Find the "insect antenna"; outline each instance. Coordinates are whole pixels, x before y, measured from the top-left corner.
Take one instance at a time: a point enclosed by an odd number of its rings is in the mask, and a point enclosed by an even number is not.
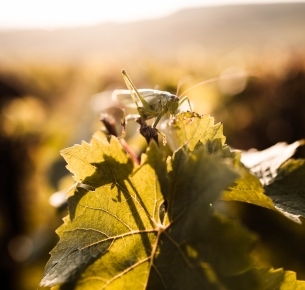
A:
[[[182,84],[180,81],[179,81],[177,89],[177,96],[180,98],[188,92],[195,88],[199,87],[200,86],[218,81],[223,80],[238,78],[249,76],[251,76],[247,73],[245,72],[243,73],[239,73],[235,74],[225,75],[208,79],[209,80],[202,81],[192,86],[186,90],[178,96],[178,92]]]
[[[185,76],[179,79],[177,86],[176,92],[176,96],[180,96],[178,95],[180,88],[181,88],[183,84],[187,82],[187,79],[190,79],[190,76],[188,75],[186,76]]]

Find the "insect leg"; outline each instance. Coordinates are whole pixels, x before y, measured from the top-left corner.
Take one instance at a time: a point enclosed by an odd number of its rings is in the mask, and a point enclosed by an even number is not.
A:
[[[154,129],[162,117],[165,113],[167,111],[161,110],[153,124],[152,126]]]
[[[139,107],[138,102],[138,100],[140,100],[144,108],[148,109],[146,110],[151,110],[150,106],[149,105],[138,91],[134,84],[133,83],[125,70],[124,69],[122,70],[123,78],[131,94],[134,101],[137,106],[138,107]]]
[[[122,115],[121,122],[122,130],[121,137],[124,138],[126,134],[126,127],[129,120],[135,120],[141,117],[139,116],[141,115],[133,114],[128,114],[126,117],[125,112],[125,110],[123,109],[121,109],[123,114]]]
[[[180,107],[181,106],[183,102],[187,101],[191,112],[192,112],[192,110],[189,98],[186,96],[185,96],[179,100],[178,107]]]
[[[131,120],[135,120],[141,117],[140,115],[136,114],[129,114],[125,117],[126,125],[128,121]]]

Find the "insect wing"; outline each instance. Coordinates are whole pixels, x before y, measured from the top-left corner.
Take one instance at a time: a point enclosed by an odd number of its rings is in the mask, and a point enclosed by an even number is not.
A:
[[[154,106],[156,104],[160,101],[160,97],[162,92],[158,90],[148,89],[142,89],[138,90],[141,94],[145,100],[150,106]]]
[[[129,90],[121,89],[117,89],[112,92],[112,96],[111,97],[114,102],[125,107],[136,108],[136,104],[133,100],[133,99]]]

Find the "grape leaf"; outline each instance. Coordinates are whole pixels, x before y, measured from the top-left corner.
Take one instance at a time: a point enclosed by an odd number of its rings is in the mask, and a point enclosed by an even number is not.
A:
[[[220,140],[221,147],[224,147],[225,137],[223,134],[223,129],[221,123],[214,125],[214,118],[207,115],[200,115],[194,112],[181,112],[175,116],[175,118],[173,121],[169,122],[165,131],[166,137],[169,144],[173,151],[183,145],[188,144],[189,149],[193,150],[199,140],[204,144],[208,141],[212,141],[216,139]]]
[[[234,164],[239,164],[241,176],[231,187],[227,189],[222,197],[223,200],[232,201],[231,200],[245,202],[268,208],[269,209],[276,210],[271,199],[264,194],[264,189],[259,180],[244,167],[241,167],[240,160],[240,153],[237,151],[231,151],[229,147],[225,143],[225,137],[222,132],[223,132],[222,124],[220,123],[214,125],[214,119],[206,115],[199,115],[196,113],[184,112],[177,115],[175,121],[167,127],[168,133],[167,137],[170,137],[170,142],[174,142],[177,148],[185,144],[187,144],[191,151],[199,141],[203,143],[209,153],[214,155],[232,159]]]
[[[90,144],[85,143],[63,150],[62,154],[68,162],[68,166],[77,181],[93,188],[91,190],[78,187],[69,199],[69,215],[64,219],[64,223],[58,230],[60,241],[51,253],[41,285],[48,286],[65,283],[75,283],[75,288],[90,289],[185,289],[191,285],[192,288],[221,289],[220,277],[228,275],[238,275],[250,268],[252,262],[248,254],[253,241],[252,235],[237,225],[214,215],[211,205],[220,195],[223,189],[231,183],[238,175],[217,157],[211,157],[205,146],[199,145],[190,153],[185,146],[177,151],[165,164],[158,174],[154,167],[162,157],[154,144],[142,159],[141,166],[134,165],[122,149],[118,140],[112,137],[109,144],[106,139],[94,137]],[[162,224],[160,211],[166,199],[166,210]],[[161,181],[161,186],[159,180],[164,170],[168,171],[167,180]],[[164,195],[160,188],[168,190]]]
[[[285,163],[278,169],[277,174],[272,183],[265,187],[266,195],[270,197],[273,201],[277,209],[290,218],[295,220],[295,221],[299,222],[299,216],[305,217],[305,178],[304,180],[305,172],[305,159],[297,160],[291,159]]]
[[[304,168],[304,160],[291,160],[284,162],[291,157],[299,146],[304,145],[302,140],[288,145],[285,143],[279,143],[263,151],[241,153],[241,161],[250,166],[250,170],[255,176],[246,171],[242,174],[242,178],[238,179],[233,186],[228,189],[223,196],[223,200],[232,200],[245,202],[271,209],[279,212],[295,222],[300,223],[300,216],[305,217],[305,207],[304,176],[305,172]]]
[[[265,195],[264,189],[262,185],[256,176],[252,175],[245,167],[242,171],[242,177],[236,180],[233,185],[226,190],[222,196],[222,199],[228,201],[237,201],[244,202],[263,207],[273,210],[277,211],[276,207],[275,207],[271,198]]]
[[[187,123],[178,129],[177,124],[182,121],[176,120],[175,124],[178,136],[176,144],[179,148],[166,161],[155,144],[151,143],[146,152],[142,156],[140,166],[134,164],[122,147],[119,140],[113,137],[109,139],[102,133],[95,135],[90,142],[68,148],[61,152],[78,184],[69,194],[68,204],[69,214],[64,219],[64,224],[57,230],[60,240],[52,252],[41,282],[41,286],[53,286],[57,289],[213,289],[258,289],[272,289],[264,285],[272,285],[273,289],[278,289],[285,283],[289,286],[297,283],[285,272],[256,270],[249,254],[255,240],[254,236],[245,229],[237,222],[230,220],[214,212],[213,205],[222,195],[223,191],[231,186],[241,172],[247,172],[246,167],[240,170],[239,155],[231,151],[224,141],[221,125],[214,126],[211,119],[191,113],[190,118],[181,120]],[[189,126],[191,121],[197,129],[192,131]],[[291,281],[286,282],[288,275]]]
[[[276,289],[287,290],[305,290],[305,281],[298,281],[296,278],[296,273],[292,271],[285,271],[282,269],[271,269],[265,268],[257,269],[254,268],[249,271],[252,275],[255,274],[260,278],[257,290],[272,290]],[[248,289],[249,282],[252,283],[248,279],[248,273],[246,273],[241,281],[243,289]],[[236,285],[236,281],[232,280],[232,286]]]
[[[262,184],[265,186],[271,183],[274,178],[276,177],[278,168],[287,160],[292,157],[298,147],[304,145],[305,140],[300,140],[288,145],[284,142],[278,143],[271,147],[261,151],[257,151],[251,150],[242,152],[241,157],[241,162],[249,168],[251,172],[257,176]]]
[[[242,172],[241,177],[234,182],[234,185],[229,187],[222,196],[221,199],[227,201],[235,201],[244,202],[263,207],[276,211],[285,216],[294,222],[301,223],[299,217],[301,216],[305,217],[305,193],[303,189],[305,185],[304,182],[304,175],[305,173],[303,160],[294,161],[290,159],[286,164],[282,165],[276,172],[273,181],[269,185],[264,187],[260,182],[258,178],[252,174],[245,168]]]

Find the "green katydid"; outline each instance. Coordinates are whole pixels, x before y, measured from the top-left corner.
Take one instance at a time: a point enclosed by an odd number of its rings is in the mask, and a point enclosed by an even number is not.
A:
[[[122,72],[123,78],[127,86],[128,90],[124,90],[120,89],[116,90],[112,93],[112,99],[117,102],[129,106],[135,106],[143,123],[150,119],[155,118],[151,128],[156,128],[156,127],[160,120],[164,115],[168,113],[172,116],[176,114],[179,107],[186,101],[188,102],[190,109],[191,109],[190,101],[189,100],[185,93],[194,88],[201,85],[213,82],[217,80],[229,79],[235,77],[239,77],[247,75],[243,74],[225,76],[213,78],[199,83],[193,86],[181,94],[182,97],[181,98],[176,95],[169,93],[169,92],[151,89],[137,89],[133,83],[125,70],[123,68]],[[131,115],[127,118],[131,118],[135,119],[135,115]],[[132,97],[133,104],[130,102]]]
[[[160,120],[165,114],[169,112],[171,116],[175,115],[178,109],[183,102],[187,100],[190,106],[188,98],[186,96],[181,99],[175,95],[165,91],[161,91],[152,89],[137,89],[133,83],[125,70],[122,70],[123,77],[128,89],[129,90],[115,90],[112,95],[113,100],[123,103],[126,98],[130,100],[130,95],[133,101],[142,120],[143,121],[150,120],[148,119],[156,118],[152,126],[154,128],[156,127]]]

